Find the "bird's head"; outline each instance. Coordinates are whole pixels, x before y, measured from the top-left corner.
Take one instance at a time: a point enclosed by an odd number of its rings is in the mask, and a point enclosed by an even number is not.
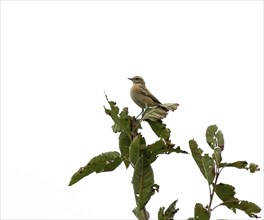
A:
[[[143,78],[139,76],[135,76],[132,78],[127,78],[130,80],[135,84],[141,84],[145,85],[145,82]]]

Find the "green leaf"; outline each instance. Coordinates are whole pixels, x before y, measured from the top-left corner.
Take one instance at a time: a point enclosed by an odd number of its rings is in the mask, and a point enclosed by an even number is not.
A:
[[[221,148],[217,147],[215,148],[214,149],[213,159],[215,160],[217,168],[218,167],[219,169],[220,165],[220,164],[222,160],[221,152],[222,152]]]
[[[138,218],[136,219],[143,220],[148,220],[150,216],[148,212],[145,208],[141,209],[140,209],[137,207],[133,209],[133,211],[134,215]]]
[[[170,136],[170,131],[171,133],[170,129],[166,128],[166,124],[163,124],[163,123],[159,121],[155,121],[147,120],[148,123],[153,131],[157,136],[166,140],[169,140]]]
[[[235,188],[232,186],[228,184],[227,184],[220,183],[215,186],[215,191],[217,195],[222,201],[226,201],[230,199],[233,199],[235,195]]]
[[[257,171],[260,171],[260,169],[258,165],[254,163],[247,164],[249,163],[246,161],[235,161],[237,162],[229,163],[222,163],[221,162],[220,167],[232,167],[240,169],[243,169],[250,170],[251,173],[253,173]]]
[[[147,149],[149,153],[149,159],[150,163],[153,163],[158,157],[158,155],[163,154],[169,154],[174,152],[176,153],[180,153],[189,154],[185,151],[181,150],[182,149],[178,146],[177,148],[173,148],[175,147],[170,145],[168,147],[167,143],[162,139],[161,139],[150,145],[147,145]]]
[[[116,102],[112,101],[109,101],[106,95],[105,96],[105,97],[110,107],[110,109],[106,109],[104,106],[105,112],[105,113],[109,115],[111,117],[115,124],[118,124],[119,122],[119,116],[118,118],[119,109],[116,105]],[[113,129],[114,131],[114,128]]]
[[[131,116],[128,115],[128,108],[123,108],[123,109],[119,115],[120,117],[120,122],[119,120],[120,126],[121,128],[129,134],[131,134],[131,120],[133,120]]]
[[[167,116],[168,113],[167,112],[168,110],[159,106],[153,106],[155,107],[150,107],[146,108],[143,114],[142,115],[142,119],[140,120],[148,120],[155,121],[159,121]]]
[[[217,132],[218,128],[216,125],[211,125],[210,127],[209,125],[206,131],[206,140],[210,147],[213,149],[217,143],[216,144],[215,133]]]
[[[218,131],[218,127],[215,125],[211,125],[210,127],[209,125],[206,131],[206,139],[209,146],[213,149],[216,147],[218,147],[222,149],[223,151],[224,147],[224,139],[223,134],[219,129]]]
[[[237,162],[227,163],[222,163],[221,162],[220,167],[232,167],[240,169],[247,169],[248,162],[246,161],[235,161]]]
[[[167,111],[173,111],[177,109],[179,105],[178,103],[166,103],[158,106],[150,107],[146,108],[146,109],[143,114],[141,120],[148,120],[155,121],[159,121],[167,116]]]
[[[254,163],[250,163],[249,168],[250,172],[253,173],[257,171],[260,171],[260,169],[258,165]]]
[[[167,150],[166,154],[167,152],[169,155],[170,152],[181,153],[185,154],[189,154],[187,151],[181,150],[180,146],[177,146],[177,148],[172,147],[174,148],[169,148],[165,149]]]
[[[173,111],[177,109],[179,105],[178,103],[163,103],[165,104],[161,104],[161,106],[166,108],[168,110]]]
[[[190,148],[192,153],[192,155],[196,163],[204,177],[206,178],[209,184],[211,184],[214,179],[215,175],[215,169],[214,160],[207,154],[206,153],[203,157],[202,154],[203,151],[199,148],[198,147],[197,143],[193,140],[190,140],[189,143]]]
[[[223,151],[224,147],[224,139],[223,134],[221,130],[218,130],[218,132],[216,134],[217,143],[218,147],[222,149]]]
[[[137,135],[131,143],[129,149],[129,158],[133,165],[135,166],[137,161],[138,161],[140,154],[140,145],[141,135]]]
[[[105,113],[109,115],[112,119],[114,122],[114,126],[113,124],[112,129],[114,133],[121,132],[125,131],[128,135],[131,135],[132,131],[135,132],[140,128],[141,128],[140,122],[141,121],[134,118],[136,117],[130,117],[132,116],[128,115],[128,108],[123,108],[123,109],[119,114],[119,109],[116,105],[116,102],[110,101],[107,98],[107,96],[105,96],[110,106],[110,109],[108,109],[104,107],[105,111]]]
[[[206,154],[202,157],[202,161],[205,177],[207,180],[210,185],[213,181],[215,177],[215,167],[214,160],[207,154]]]
[[[119,147],[121,154],[121,156],[126,167],[127,168],[128,168],[130,164],[129,157],[129,147],[131,143],[131,142],[130,138],[126,132],[121,132],[119,136]]]
[[[98,173],[102,172],[106,172],[115,170],[120,164],[122,161],[122,159],[119,153],[114,151],[115,152],[107,152],[93,158],[92,158],[86,166],[82,167],[73,175],[69,184],[69,186],[73,185],[74,184],[83,178],[89,175],[94,172]]]
[[[160,208],[158,214],[158,220],[172,220],[174,216],[178,211],[179,209],[177,208],[176,210],[176,206],[177,200],[175,200],[166,210],[164,213],[165,208],[163,207]]]
[[[195,140],[190,140],[189,142],[189,146],[193,157],[197,165],[204,176],[205,176],[202,162],[202,153],[203,153],[202,149],[198,148],[198,146]]]
[[[210,214],[207,209],[206,209],[201,205],[203,204],[197,203],[196,203],[195,207],[195,211],[194,216],[195,214],[195,220],[209,220],[210,218]]]
[[[260,218],[260,217],[255,214],[259,213],[261,210],[261,208],[257,205],[254,203],[243,200],[240,200],[236,198],[232,198],[228,200],[227,200],[220,205],[225,205],[226,207],[230,209],[231,209],[235,214],[237,209],[238,209],[246,213],[249,217]]]
[[[261,208],[254,203],[242,200],[237,203],[236,208],[241,210],[245,212],[249,217],[260,218],[260,217],[255,214],[258,213],[261,211]]]
[[[150,163],[153,163],[157,158],[159,154],[163,153],[165,146],[164,141],[161,139],[159,140],[154,143],[150,145],[147,145],[147,149],[149,153],[149,157]]]
[[[223,202],[221,205],[225,205],[226,207],[230,209],[235,213],[236,213],[236,209],[238,209],[245,212],[249,217],[253,217],[257,218],[259,216],[255,215],[261,211],[260,207],[255,204],[254,203],[243,200],[238,200],[240,199],[235,198],[235,189],[233,186],[226,184],[220,183],[215,186],[215,191],[217,195]]]
[[[134,173],[132,181],[133,185],[136,202],[139,209],[139,210],[143,209],[148,202],[151,197],[153,193],[154,178],[153,171],[151,167],[146,160],[143,155],[141,155],[136,164],[134,169]]]

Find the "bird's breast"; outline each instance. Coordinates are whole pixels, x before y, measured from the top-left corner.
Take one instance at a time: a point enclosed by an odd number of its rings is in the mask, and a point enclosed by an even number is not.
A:
[[[151,99],[145,95],[141,92],[140,87],[139,87],[135,85],[133,86],[132,86],[130,91],[130,95],[132,99],[136,104],[142,108],[144,108],[148,106],[153,106],[155,105],[152,99]]]

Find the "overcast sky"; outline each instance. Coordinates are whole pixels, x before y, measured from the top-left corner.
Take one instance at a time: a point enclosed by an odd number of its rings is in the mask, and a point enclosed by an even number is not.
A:
[[[236,186],[236,198],[254,202],[263,208],[263,23],[263,1],[258,1],[102,1],[1,1],[1,219],[135,219],[132,211],[136,206],[131,182],[133,171],[130,167],[127,171],[122,163],[114,172],[91,175],[69,188],[68,184],[73,173],[83,166],[93,157],[103,152],[118,151],[118,135],[111,131],[112,120],[104,113],[103,105],[107,105],[104,95],[104,90],[110,100],[115,100],[120,108],[128,107],[131,115],[137,115],[141,109],[132,102],[129,93],[132,83],[126,78],[138,75],[144,77],[148,89],[162,102],[176,102],[180,104],[178,110],[170,114],[164,121],[171,130],[172,142],[189,152],[188,141],[193,138],[205,152],[212,153],[205,139],[205,129],[212,124],[217,124],[224,134],[225,139],[224,162],[232,162],[238,160],[245,160],[259,164],[262,171],[252,174],[248,171],[230,168],[222,172],[218,181]],[[153,165],[156,184],[160,184],[160,192],[152,197],[147,207],[152,219],[156,219],[159,207],[168,205],[177,198],[179,211],[174,219],[185,219],[193,216],[194,204],[200,202],[205,206],[209,201],[207,184],[191,156],[182,154],[161,155]],[[236,214],[224,207],[219,207],[212,214],[212,219],[220,218],[231,219],[248,219],[247,215],[240,211]],[[145,122],[142,131],[149,145],[157,139]],[[220,202],[215,196],[214,206]],[[264,216],[262,211],[259,215]]]

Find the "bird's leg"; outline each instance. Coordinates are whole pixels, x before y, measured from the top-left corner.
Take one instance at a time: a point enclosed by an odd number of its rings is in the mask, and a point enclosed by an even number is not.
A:
[[[144,108],[142,108],[142,112],[136,117],[136,119],[144,112]]]

